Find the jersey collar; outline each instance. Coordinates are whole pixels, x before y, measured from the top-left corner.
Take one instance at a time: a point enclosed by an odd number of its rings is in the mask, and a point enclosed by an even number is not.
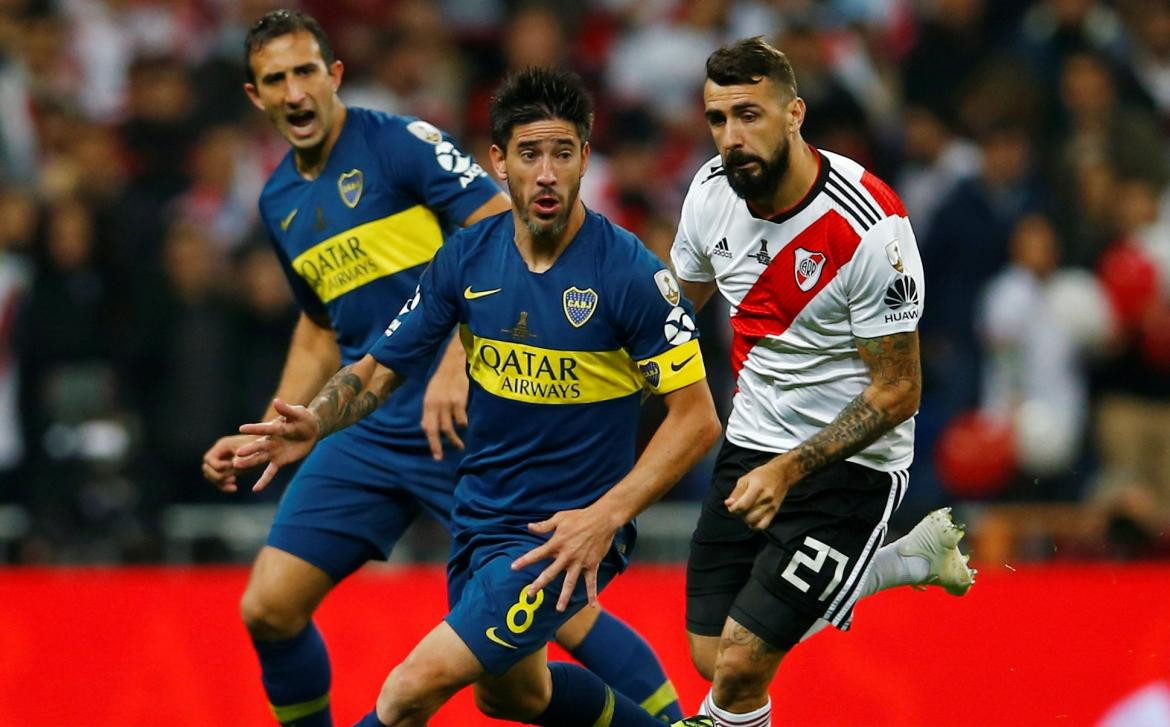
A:
[[[822,154],[810,144],[808,148],[816,153],[818,162],[818,171],[813,183],[803,197],[792,206],[771,216],[767,216],[758,212],[750,202],[745,201],[746,206],[753,217],[776,223],[781,223],[795,216],[808,207],[821,192],[825,186],[828,178],[830,166],[829,159]]]

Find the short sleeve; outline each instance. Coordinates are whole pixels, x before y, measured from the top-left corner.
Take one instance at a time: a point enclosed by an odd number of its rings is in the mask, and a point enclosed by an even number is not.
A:
[[[261,207],[261,219],[273,249],[280,263],[281,268],[289,283],[292,293],[300,308],[307,314],[313,317],[323,317],[328,316],[328,309],[318,296],[306,282],[294,269],[287,255],[280,245],[276,243],[277,238],[273,232]]]
[[[925,290],[922,264],[913,232],[907,220],[902,217],[891,217],[870,229],[861,241],[853,258],[848,277],[848,300],[852,334],[859,338],[872,338],[915,330],[922,314],[925,300]]]
[[[381,337],[374,343],[369,352],[378,362],[406,377],[425,377],[436,354],[449,337],[458,319],[458,255],[454,250],[458,247],[450,242],[438,251],[422,275],[414,296],[407,300]]]
[[[671,250],[671,262],[677,275],[682,279],[689,282],[709,282],[714,280],[715,274],[709,257],[704,251],[704,242],[700,233],[696,212],[700,204],[699,198],[701,193],[696,183],[693,183],[684,201],[679,224]]]
[[[647,387],[656,394],[665,394],[705,378],[705,370],[698,343],[698,333],[690,303],[683,298],[677,281],[669,269],[640,244],[633,264],[626,267],[621,286],[617,291],[616,309],[620,318],[618,329],[624,348],[636,364]]]
[[[435,212],[447,227],[460,226],[474,212],[500,191],[499,187],[469,153],[462,150],[450,136],[426,121],[404,117],[401,124],[388,124],[385,134],[378,134],[388,146],[380,156],[389,164],[390,178],[395,179],[395,184],[405,186],[408,195]]]

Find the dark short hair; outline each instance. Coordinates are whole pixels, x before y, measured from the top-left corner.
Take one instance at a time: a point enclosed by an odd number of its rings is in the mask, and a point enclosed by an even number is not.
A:
[[[335,58],[331,45],[323,29],[314,18],[300,11],[284,9],[269,11],[251,26],[245,40],[244,62],[246,81],[255,84],[255,75],[251,65],[251,57],[273,39],[286,35],[304,31],[311,34],[318,44],[322,57],[327,68],[334,62]]]
[[[553,68],[533,67],[508,74],[493,96],[490,108],[491,138],[493,143],[502,149],[506,148],[515,126],[550,119],[564,120],[574,124],[582,143],[588,141],[593,121],[593,102],[581,78],[575,73]]]
[[[765,41],[761,35],[722,46],[709,56],[706,63],[706,78],[721,86],[755,84],[766,78],[771,79],[778,88],[793,97],[797,97],[797,86],[794,72],[786,55]]]

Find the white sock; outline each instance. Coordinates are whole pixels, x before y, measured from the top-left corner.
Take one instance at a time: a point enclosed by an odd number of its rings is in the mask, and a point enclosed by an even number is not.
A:
[[[859,595],[859,598],[893,587],[904,585],[915,585],[924,581],[930,575],[930,564],[926,558],[918,555],[902,556],[897,551],[897,540],[880,548],[874,557]]]
[[[717,727],[771,727],[771,703],[770,698],[764,706],[751,712],[740,714],[730,712],[722,709],[715,705],[713,694],[709,691],[700,709],[700,715],[709,716],[714,719]]]

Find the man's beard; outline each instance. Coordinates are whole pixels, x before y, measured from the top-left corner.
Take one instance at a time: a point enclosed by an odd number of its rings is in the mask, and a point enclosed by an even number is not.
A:
[[[743,199],[755,202],[767,202],[774,195],[789,166],[790,143],[786,139],[770,160],[766,161],[759,157],[738,149],[730,151],[724,163],[729,185],[736,194]],[[760,168],[754,172],[738,167],[737,165],[755,161]]]
[[[578,197],[579,187],[571,190],[568,196],[564,197],[550,190],[540,190],[517,208],[521,220],[528,229],[532,238],[536,241],[542,243],[559,241],[567,228],[570,214]],[[533,199],[547,193],[556,195],[561,206],[556,215],[551,222],[535,218],[530,213],[530,204]],[[509,192],[513,199],[519,199],[518,191],[512,188],[509,183]]]

